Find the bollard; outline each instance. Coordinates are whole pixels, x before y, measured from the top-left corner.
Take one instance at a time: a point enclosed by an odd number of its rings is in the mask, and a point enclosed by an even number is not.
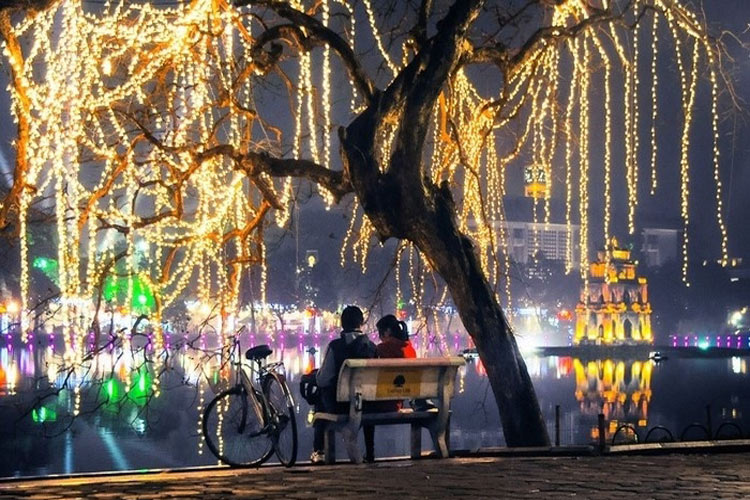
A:
[[[706,406],[706,428],[708,429],[709,439],[709,440],[712,438],[713,434],[712,424],[711,413],[711,405],[709,404],[707,405]]]
[[[560,405],[556,405],[555,408],[555,446],[558,447],[560,446]]]
[[[603,454],[605,450],[606,446],[605,423],[605,417],[603,413],[599,413],[598,416],[598,421],[599,443],[599,451]]]

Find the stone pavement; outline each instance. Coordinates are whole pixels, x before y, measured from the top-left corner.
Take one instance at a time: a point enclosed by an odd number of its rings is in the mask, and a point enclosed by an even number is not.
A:
[[[282,498],[297,499],[320,498],[442,498],[461,497],[484,498],[612,498],[667,499],[688,497],[701,498],[750,498],[750,454],[678,455],[628,456],[529,458],[459,458],[443,460],[391,461],[369,465],[299,466],[287,470],[277,467],[246,470],[211,468],[194,471],[175,471],[141,474],[107,475],[0,483],[0,498],[52,499],[67,498],[117,499],[196,498],[202,499],[241,498]]]

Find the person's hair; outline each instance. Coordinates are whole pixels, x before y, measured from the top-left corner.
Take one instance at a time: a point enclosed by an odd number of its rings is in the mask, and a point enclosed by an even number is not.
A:
[[[398,339],[404,341],[409,341],[409,335],[406,323],[397,319],[394,315],[390,314],[383,317],[375,324],[379,332],[383,331],[387,329],[391,331],[393,336]]]
[[[360,328],[364,322],[364,317],[362,311],[358,306],[349,306],[345,307],[341,315],[341,325],[342,329],[348,331]]]

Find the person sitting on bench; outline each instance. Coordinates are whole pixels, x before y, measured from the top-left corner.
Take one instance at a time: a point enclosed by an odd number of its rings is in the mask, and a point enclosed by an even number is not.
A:
[[[416,353],[409,340],[409,335],[406,323],[397,319],[394,315],[385,315],[376,324],[381,343],[377,345],[377,353],[379,358],[417,358]],[[365,412],[392,412],[399,411],[403,405],[401,401],[370,402],[365,408]],[[366,424],[363,428],[365,441],[365,461],[374,463],[374,426]]]
[[[339,373],[343,364],[346,359],[369,359],[377,357],[376,347],[361,330],[364,320],[362,310],[355,306],[348,306],[342,311],[341,322],[342,331],[339,338],[330,342],[326,351],[320,368],[316,376],[316,382],[320,392],[320,401],[315,410],[330,413],[345,413],[349,412],[348,403],[336,403],[336,391]],[[314,425],[314,435],[313,452],[310,459],[311,463],[320,463],[325,460],[324,451],[324,423]]]
[[[416,353],[409,339],[409,335],[406,323],[397,319],[394,315],[390,314],[381,318],[376,324],[381,343],[377,345],[378,358],[417,358]]]

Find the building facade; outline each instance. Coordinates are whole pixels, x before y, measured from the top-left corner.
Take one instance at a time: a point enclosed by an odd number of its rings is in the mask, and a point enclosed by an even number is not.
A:
[[[565,262],[568,257],[568,245],[570,245],[570,256],[572,268],[578,268],[580,257],[580,231],[578,225],[570,225],[555,223],[531,222],[512,220],[495,223],[495,228],[498,233],[501,229],[505,230],[511,258],[517,263],[525,265],[537,258],[542,257],[554,261]]]
[[[576,308],[576,325],[573,344],[649,344],[654,342],[651,327],[651,309],[646,278],[638,276],[636,271],[637,263],[631,259],[631,250],[620,248],[617,239],[612,238],[606,247],[598,252],[598,259],[590,264],[589,283],[582,287],[580,301]]]

